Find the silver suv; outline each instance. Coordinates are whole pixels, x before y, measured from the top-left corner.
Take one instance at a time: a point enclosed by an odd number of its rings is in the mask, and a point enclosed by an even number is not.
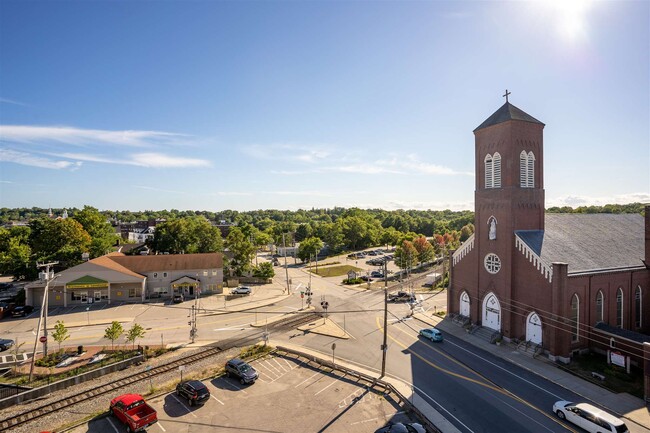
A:
[[[229,377],[234,377],[238,378],[241,384],[251,384],[255,382],[259,376],[259,375],[255,369],[247,363],[240,359],[236,358],[227,362],[225,366],[226,376]]]

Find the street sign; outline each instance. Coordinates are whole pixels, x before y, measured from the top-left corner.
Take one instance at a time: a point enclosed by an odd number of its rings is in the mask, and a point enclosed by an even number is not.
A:
[[[47,342],[47,337],[45,336],[41,336],[39,339],[40,342],[43,343]]]

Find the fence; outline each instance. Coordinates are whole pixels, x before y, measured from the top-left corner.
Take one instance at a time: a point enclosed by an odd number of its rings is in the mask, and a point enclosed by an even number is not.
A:
[[[50,384],[35,388],[4,398],[0,399],[0,409],[2,409],[26,402],[36,398],[42,397],[49,394],[54,391],[62,390],[71,386],[76,385],[103,375],[124,369],[136,363],[142,362],[145,358],[141,355],[127,359],[123,361],[108,365],[104,367],[54,382]]]

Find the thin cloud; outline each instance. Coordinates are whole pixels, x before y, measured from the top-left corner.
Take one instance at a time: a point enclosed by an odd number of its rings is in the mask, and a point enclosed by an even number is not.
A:
[[[28,104],[14,100],[0,97],[0,103],[12,104],[15,105],[24,106],[28,106]]]
[[[140,167],[155,168],[181,168],[204,167],[210,167],[211,163],[206,160],[191,158],[184,158],[158,153],[142,153],[126,155],[119,159],[102,156],[79,153],[64,153],[57,156],[71,159],[75,159],[83,161],[123,165],[131,165]]]
[[[283,144],[275,143],[277,144],[259,145],[252,145],[246,146],[241,150],[249,156],[257,159],[274,160],[294,161],[312,164],[325,160],[332,155],[330,150],[324,149],[322,145],[307,145]]]
[[[329,197],[333,194],[324,193],[321,191],[267,191],[262,194],[278,195],[287,196],[310,196]]]
[[[80,161],[55,160],[42,157],[27,153],[15,151],[10,149],[0,149],[0,162],[10,162],[23,165],[52,169],[66,169],[75,170],[82,166],[82,162]]]
[[[83,147],[95,147],[99,145],[106,145],[132,147],[153,147],[163,145],[179,145],[183,139],[189,139],[187,135],[159,131],[133,130],[113,131],[109,130],[87,129],[64,126],[38,126],[16,125],[0,125],[0,141],[16,143],[45,145],[55,143],[60,143]]]
[[[583,206],[602,206],[608,204],[650,203],[650,193],[643,192],[641,193],[633,193],[610,196],[595,197],[589,196],[581,196],[577,195],[563,196],[558,197],[547,200],[546,207],[560,207],[569,206],[573,208]]]

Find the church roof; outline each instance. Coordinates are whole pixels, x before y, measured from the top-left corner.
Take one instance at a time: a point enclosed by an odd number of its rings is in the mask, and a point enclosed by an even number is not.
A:
[[[624,329],[609,325],[603,322],[598,322],[595,326],[595,328],[609,334],[617,336],[633,341],[640,343],[650,343],[650,335],[648,335],[629,330]]]
[[[514,233],[539,256],[543,262],[550,266],[554,262],[567,263],[569,275],[582,273],[645,267],[643,260],[645,256],[644,233],[645,228],[643,216],[636,214],[545,214],[545,230],[522,230]]]
[[[545,125],[543,123],[508,102],[507,102],[497,110],[472,132],[491,126],[511,120],[517,120]]]

